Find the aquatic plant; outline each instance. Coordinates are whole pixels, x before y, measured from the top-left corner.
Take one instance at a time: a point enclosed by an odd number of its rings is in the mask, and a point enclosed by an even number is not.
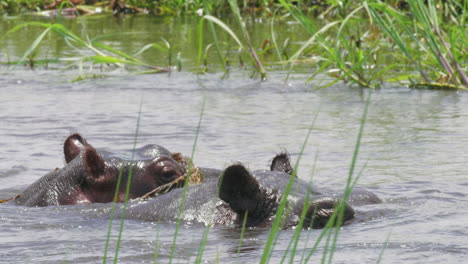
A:
[[[293,5],[289,4],[285,1],[279,1],[312,36],[298,50],[289,60],[290,64],[290,71],[298,58],[309,49],[309,53],[321,54],[321,66],[308,80],[315,78],[318,74],[325,72],[330,76],[335,77],[334,81],[322,86],[324,88],[342,80],[346,82],[350,82],[355,83],[362,87],[369,87],[374,88],[379,86],[379,82],[383,76],[390,67],[379,67],[376,61],[376,54],[378,47],[372,42],[368,43],[361,40],[358,24],[359,18],[354,21],[354,16],[363,8],[357,8],[342,19],[337,19],[321,27],[317,27],[312,20],[299,9]],[[330,34],[334,28],[336,31],[336,35]]]
[[[221,45],[220,41],[218,39],[216,31],[212,24],[217,25],[232,37],[232,38],[238,46],[238,54],[240,63],[243,64],[242,53],[247,50],[253,66],[260,75],[260,79],[266,79],[267,75],[262,63],[257,54],[256,50],[253,45],[244,20],[241,14],[236,0],[228,0],[231,9],[233,13],[233,16],[242,32],[242,38],[236,35],[232,29],[221,20],[211,15],[209,9],[205,9],[206,15],[200,20],[198,29],[199,47],[198,64],[200,67],[203,57],[205,67],[202,72],[206,71],[206,52],[209,46],[205,49],[205,53],[202,52],[204,29],[203,24],[206,19],[208,22],[209,28],[217,53],[217,55],[225,72],[228,72],[228,58],[222,56]]]
[[[427,1],[427,5],[421,0],[408,1],[410,16],[381,3],[370,3],[364,2],[364,5],[375,20],[382,31],[393,40],[409,61],[411,65],[419,71],[422,81],[412,81],[412,87],[443,88],[443,87],[452,88],[468,88],[468,81],[466,65],[463,67],[460,63],[466,55],[466,45],[467,37],[464,32],[466,15],[466,3],[465,5],[461,21],[454,20],[454,25],[443,26],[445,20],[442,14],[437,11],[434,0]]]
[[[434,1],[428,1],[427,7],[422,0],[409,1],[411,17],[393,8],[388,4],[363,1],[342,18],[337,16],[320,28],[298,8],[284,1],[279,1],[312,36],[290,59],[291,65],[309,49],[316,53],[325,52],[321,59],[321,66],[311,78],[315,78],[320,73],[327,73],[337,79],[321,87],[333,84],[340,80],[357,84],[362,87],[379,87],[382,81],[397,81],[408,79],[412,82],[414,87],[422,86],[434,88],[457,88],[462,89],[467,86],[466,68],[459,63],[466,52],[463,46],[466,41],[466,34],[455,34],[463,31],[464,25],[455,20],[454,25],[447,27],[447,33],[441,25],[445,18],[436,11]],[[394,71],[395,67],[405,65],[408,70],[418,69],[424,81],[413,81],[414,74],[402,74]],[[379,29],[385,32],[400,49],[409,61],[410,66],[393,48],[391,43],[380,33]],[[329,32],[336,27],[336,37]],[[461,20],[465,21],[466,5]],[[325,17],[325,13],[319,16]],[[365,27],[359,25],[364,23]],[[441,70],[446,73],[441,74]]]
[[[161,37],[161,40],[162,44],[157,43],[152,43],[148,44],[143,47],[132,56],[136,57],[140,55],[146,51],[151,48],[155,49],[163,53],[167,54],[168,63],[168,67],[171,67],[173,64],[173,57],[174,49],[173,45],[163,37]]]
[[[236,0],[228,0],[228,1],[236,19],[238,23],[243,34],[244,39],[249,49],[249,54],[251,55],[251,59],[254,61],[256,68],[260,74],[260,75],[262,79],[266,79],[266,73],[260,60],[252,44],[249,33],[247,29],[244,21],[240,13]]]
[[[4,38],[21,29],[28,26],[41,27],[46,29],[36,38],[20,60],[14,63],[18,65],[23,63],[29,57],[29,63],[32,67],[34,63],[30,60],[35,57],[33,55],[47,34],[52,31],[62,37],[71,48],[76,49],[78,53],[83,54],[82,50],[77,48],[87,49],[96,55],[84,55],[77,57],[63,58],[59,61],[76,63],[82,70],[84,62],[90,62],[94,64],[113,65],[120,67],[126,67],[124,65],[145,67],[151,70],[151,72],[167,72],[169,69],[148,64],[130,55],[115,49],[95,39],[91,39],[85,40],[83,39],[66,28],[61,24],[53,24],[37,22],[28,22],[16,26],[5,33]],[[79,78],[84,78],[81,70]]]
[[[420,0],[407,2],[393,1],[387,3],[371,1],[348,1],[344,4],[339,1],[329,1],[326,7],[312,9],[302,2],[284,0],[272,1],[258,1],[257,5],[262,6],[271,14],[269,34],[262,34],[262,39],[253,39],[251,29],[247,26],[250,19],[247,12],[252,5],[244,1],[220,1],[232,12],[230,16],[215,15],[215,9],[222,3],[209,0],[187,2],[175,1],[171,4],[187,11],[197,7],[202,15],[197,20],[198,24],[196,36],[198,51],[196,58],[191,58],[175,43],[170,42],[162,35],[160,41],[146,44],[133,54],[118,50],[100,41],[106,36],[80,37],[62,24],[31,22],[19,25],[6,32],[3,39],[28,26],[44,28],[18,61],[3,62],[10,64],[25,64],[30,66],[58,64],[71,64],[79,69],[79,76],[75,80],[106,76],[102,73],[88,73],[83,69],[98,64],[102,69],[109,66],[123,68],[134,73],[168,72],[175,66],[181,71],[182,61],[193,60],[198,66],[196,70],[185,66],[184,70],[206,73],[209,69],[216,71],[222,70],[227,74],[237,60],[241,68],[250,70],[262,79],[266,78],[268,71],[274,71],[279,64],[291,74],[298,70],[311,72],[308,81],[314,80],[314,88],[324,88],[339,82],[360,87],[378,88],[387,82],[396,82],[413,87],[421,87],[437,89],[466,89],[468,85],[467,48],[466,19],[468,15],[468,5],[455,1]],[[50,31],[56,33],[76,54],[70,57],[52,59],[40,57],[41,44]],[[289,37],[277,33],[275,25],[292,19],[298,22],[306,33],[292,45]],[[154,66],[162,61],[148,62],[139,58],[151,50],[163,53],[167,59],[167,67]],[[218,58],[219,64],[212,64],[213,55]],[[138,4],[140,1],[130,1],[126,4]],[[312,11],[318,19],[311,16]]]

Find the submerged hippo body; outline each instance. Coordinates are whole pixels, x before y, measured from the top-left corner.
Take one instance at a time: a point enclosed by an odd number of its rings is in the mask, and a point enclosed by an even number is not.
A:
[[[132,175],[128,198],[132,199],[140,197],[158,187],[175,180],[184,174],[184,169],[171,157],[171,153],[161,146],[155,145],[148,145],[136,151],[138,157],[143,157],[143,160],[131,161],[109,156],[108,154],[101,155],[83,138],[78,134],[73,134],[67,138],[64,144],[64,152],[66,164],[63,168],[51,171],[24,190],[25,191],[13,200],[18,205],[33,206],[66,205],[88,203],[104,203],[114,201],[120,173],[121,179],[117,193],[117,202],[122,202],[125,197],[126,188],[129,175]]]
[[[270,170],[260,170],[249,172],[242,164],[235,164],[230,166],[223,171],[221,177],[205,177],[204,184],[191,185],[186,189],[184,210],[181,215],[181,219],[186,222],[201,223],[208,225],[241,225],[247,212],[246,226],[268,227],[272,224],[281,199],[291,177],[288,172],[292,171],[288,156],[284,155],[280,160],[281,164],[273,166],[275,162],[275,158]],[[285,212],[286,216],[283,227],[287,228],[298,225],[304,206],[306,211],[304,227],[322,228],[329,220],[340,200],[329,196],[322,195],[316,192],[311,192],[310,185],[298,178],[294,178],[292,188],[287,200]],[[136,201],[129,206],[126,211],[126,218],[150,221],[157,221],[176,222],[183,199],[183,188],[177,188],[168,193],[146,201]],[[343,221],[348,221],[354,217],[354,211],[348,204],[344,203]],[[212,175],[217,174],[212,170]]]

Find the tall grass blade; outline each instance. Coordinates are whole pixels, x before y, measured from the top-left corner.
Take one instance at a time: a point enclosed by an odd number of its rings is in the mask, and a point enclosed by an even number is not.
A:
[[[208,20],[208,25],[213,39],[214,45],[215,43],[216,50],[219,60],[220,61],[224,72],[226,73],[227,69],[226,61],[224,59],[222,55],[220,44],[215,30],[214,26],[212,22]],[[208,9],[209,3],[208,5],[208,0],[203,0],[204,9],[206,14],[209,15],[210,15],[210,10]],[[203,23],[204,19],[201,19],[200,23]],[[203,28],[201,24],[200,28]]]
[[[134,54],[133,53],[133,57],[135,57],[150,49],[151,48],[153,48],[155,43],[152,43],[148,44],[144,46],[140,49]]]
[[[270,27],[271,37],[275,51],[276,54],[278,58],[278,61],[282,61],[283,59],[282,53],[279,48],[276,39],[276,34],[274,28],[274,23],[276,20],[276,13],[278,12],[279,8],[278,9],[277,8],[273,14],[273,17],[271,18]],[[284,64],[283,66],[282,64],[283,69],[285,68]]]
[[[363,2],[366,8],[382,30],[390,37],[405,55],[411,62],[412,64],[416,66],[422,77],[426,82],[429,82],[429,78],[422,68],[420,63],[416,62],[410,52],[406,47],[402,38],[398,31],[395,27],[395,23],[396,24],[402,27],[406,32],[410,32],[409,35],[412,40],[416,43],[420,42],[414,36],[411,31],[405,24],[404,20],[404,16],[396,11],[387,6],[375,3],[376,4],[367,4],[367,2]],[[381,15],[376,9],[380,9],[378,10],[384,13]],[[390,19],[394,17],[394,20]]]
[[[94,45],[97,49],[98,48],[108,51],[117,55],[125,59],[134,63],[135,64],[144,65],[146,64],[134,57],[133,57],[128,54],[121,51],[115,49],[109,46],[104,44],[101,42],[93,42],[93,47]]]
[[[182,199],[178,214],[177,220],[176,227],[171,248],[170,258],[169,263],[172,263],[175,251],[177,238],[181,222],[181,217],[185,207],[186,194],[191,175],[192,167],[193,169],[193,165],[194,164],[190,163],[187,170],[187,176],[184,183],[182,194]],[[191,155],[190,160],[193,160],[198,140],[199,134],[200,134],[201,124],[203,119],[205,107],[205,97],[203,100],[199,118],[195,137]]]
[[[305,15],[304,15],[302,11],[291,3],[290,3],[285,0],[279,0],[280,4],[301,24],[304,28],[306,30],[312,35],[316,33],[317,32],[317,28],[316,27],[309,18]]]
[[[217,25],[229,34],[235,41],[238,45],[240,47],[244,48],[243,44],[242,43],[234,32],[223,22],[217,18],[210,15],[205,15],[203,18],[216,24]]]
[[[246,211],[244,215],[242,225],[241,232],[239,240],[238,250],[237,251],[237,255],[240,256],[240,252],[241,250],[244,237],[244,234],[246,229],[246,225],[248,217],[248,211]]]
[[[389,232],[385,241],[384,246],[383,246],[381,251],[376,262],[377,264],[381,263],[383,256],[384,253],[388,245],[391,235],[392,231],[389,231]]]
[[[324,246],[321,260],[321,264],[327,263],[326,262],[326,260],[328,256],[330,249],[329,249],[331,245],[330,245],[332,238],[332,234],[333,234],[331,226],[330,229],[327,235],[326,241]],[[336,222],[336,218],[337,217],[333,218],[333,222],[335,223]],[[336,214],[335,215],[336,217]]]
[[[201,67],[203,55],[203,36],[204,36],[203,32],[203,28],[204,22],[203,24],[204,19],[200,19],[198,23],[197,30],[198,36],[198,47],[197,66],[200,67]]]
[[[355,178],[353,177],[359,151],[364,130],[364,127],[367,119],[368,107],[370,103],[371,99],[372,92],[370,91],[367,97],[360,123],[360,126],[351,162],[343,197],[341,202],[337,207],[334,213],[327,224],[324,229],[316,240],[312,248],[307,256],[302,263],[308,263],[311,257],[318,247],[319,244],[325,235],[327,235],[327,239],[326,243],[322,257],[322,263],[325,263],[327,258],[328,250],[331,241],[330,255],[328,257],[328,263],[332,263],[334,253],[336,249],[337,240],[340,228],[341,228],[342,224],[345,203],[348,198],[355,183],[359,175]],[[336,223],[335,230],[332,241],[332,226]],[[360,174],[363,172],[361,170]]]
[[[324,42],[320,40],[321,38],[320,34],[321,34],[327,31],[331,28],[339,24],[339,20],[334,22],[328,23],[328,24],[324,26],[318,31],[313,34],[294,54],[289,60],[290,64],[290,66],[286,79],[288,79],[293,67],[294,67],[294,62],[301,56],[304,51],[305,50],[317,40],[321,43],[323,43]]]
[[[310,195],[312,194],[308,191],[306,194],[305,200],[304,201],[304,205],[301,212],[300,219],[298,224],[295,228],[295,231],[288,244],[287,248],[284,253],[280,263],[284,263],[290,250],[291,250],[290,255],[290,259],[289,263],[294,263],[294,259],[296,256],[297,247],[299,240],[301,234],[302,234],[304,226],[304,223],[307,211],[309,207],[309,202],[311,198]],[[313,166],[311,176],[307,184],[307,186],[311,187],[312,185],[312,178],[314,174],[318,155],[317,156],[318,152],[317,150],[315,157]]]
[[[116,187],[114,195],[113,202],[111,209],[109,222],[107,231],[106,235],[106,239],[104,253],[102,262],[103,264],[107,263],[107,257],[110,241],[110,234],[111,236],[113,222],[117,205],[118,194],[119,192],[122,176],[123,172],[123,168],[119,169],[119,174],[117,180]]]
[[[285,209],[288,196],[291,191],[297,172],[300,162],[302,156],[304,152],[305,148],[307,144],[316,120],[320,111],[317,111],[309,127],[308,132],[301,147],[299,154],[289,181],[283,194],[275,216],[275,218],[268,238],[261,258],[260,263],[263,264],[267,263],[270,257],[270,255],[274,247],[273,241],[276,240],[279,235],[280,222],[283,217],[283,213]]]
[[[328,263],[332,263],[333,256],[335,251],[339,233],[343,220],[344,208],[344,204],[351,192],[354,172],[361,144],[361,142],[364,131],[365,124],[367,119],[368,109],[371,99],[372,92],[369,91],[364,108],[360,124],[359,132],[357,138],[350,167],[344,194],[343,199],[337,210],[339,211],[338,223],[336,227],[332,245],[330,258]]]
[[[115,58],[117,57],[98,55],[93,55],[95,56],[90,56],[82,58],[83,61],[90,61],[97,64],[103,63],[112,64],[118,64],[118,63],[134,65],[142,65],[138,63],[132,60],[133,61],[123,59]]]
[[[48,27],[36,38],[32,44],[24,54],[22,58],[19,61],[12,69],[15,69],[16,66],[24,62],[26,58],[34,52],[39,45],[43,39],[52,28],[51,26],[49,27]]]
[[[331,233],[331,228],[336,218],[336,214],[333,214],[329,221],[325,227],[316,239],[314,243],[314,244],[310,250],[308,255],[304,258],[301,258],[301,263],[309,263],[309,261],[311,257],[316,251],[320,243],[325,236],[329,235],[330,231]]]
[[[6,38],[9,35],[17,31],[18,31],[23,28],[29,26],[38,26],[42,27],[47,28],[51,27],[53,24],[37,22],[29,22],[27,23],[23,23],[13,27],[13,28],[9,30],[3,35],[2,40]]]
[[[132,165],[129,170],[129,174],[128,176],[124,199],[124,203],[122,209],[121,221],[120,222],[119,231],[117,240],[116,245],[114,257],[114,264],[118,262],[118,256],[120,248],[121,241],[123,233],[125,217],[126,215],[126,211],[128,203],[130,188],[132,180],[133,174],[132,169]],[[142,111],[143,101],[143,99],[141,99],[139,109],[136,127],[133,145],[133,149],[131,159],[131,161],[133,161],[135,157],[135,153],[136,147],[139,131]]]
[[[310,240],[311,230],[309,230],[307,235],[303,249],[303,251],[301,255],[301,259],[300,259],[299,263],[308,263],[304,261],[305,257],[306,250],[308,243]]]
[[[306,215],[308,209],[308,205],[311,198],[311,193],[308,191],[306,194],[306,196],[303,209],[301,213],[300,220],[298,225],[296,228],[294,235],[292,239],[293,243],[290,260],[289,262],[290,264],[294,263],[294,258],[296,255],[298,243],[304,227],[304,223]],[[312,169],[311,176],[308,183],[309,186],[312,186],[312,180],[315,173],[316,166],[318,157],[318,150],[317,150],[315,155],[314,162]]]
[[[210,226],[208,225],[205,229],[200,244],[197,256],[195,262],[196,263],[198,264],[202,262],[202,258],[204,250],[206,244],[208,239],[208,235],[210,230]]]
[[[159,232],[160,230],[158,225],[157,227],[157,231],[156,233],[155,246],[153,259],[153,263],[156,264],[157,264],[157,260],[159,255]]]
[[[238,7],[237,0],[228,0],[230,6],[238,23],[239,24],[242,31],[251,55],[260,74],[262,79],[266,79],[267,75],[265,70],[253,46],[248,32],[244,21],[243,20]]]

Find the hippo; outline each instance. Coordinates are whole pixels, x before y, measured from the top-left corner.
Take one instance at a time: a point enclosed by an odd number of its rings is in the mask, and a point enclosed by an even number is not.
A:
[[[203,184],[190,185],[186,188],[184,209],[181,215],[181,220],[190,223],[199,223],[207,225],[228,225],[241,226],[246,215],[246,227],[268,227],[272,225],[278,207],[287,185],[293,175],[288,154],[281,153],[274,158],[269,170],[257,170],[252,172],[240,163],[233,164],[223,171],[202,169],[205,175]],[[292,189],[287,198],[285,218],[281,226],[286,229],[299,225],[301,213],[305,207],[304,228],[323,228],[336,210],[337,206],[341,203],[343,224],[351,221],[354,217],[354,210],[350,205],[339,198],[313,191],[309,184],[297,177],[293,177]],[[126,209],[125,217],[129,219],[163,222],[173,222],[177,221],[183,198],[184,188],[177,188],[163,195],[150,199],[132,201]]]
[[[64,153],[66,165],[60,169],[55,169],[39,179],[28,187],[19,195],[13,199],[17,205],[32,206],[69,205],[77,204],[98,203],[106,203],[114,201],[114,196],[117,202],[124,202],[129,175],[132,175],[129,188],[128,199],[134,199],[142,196],[158,187],[174,181],[184,175],[186,169],[175,160],[168,150],[158,145],[148,145],[136,150],[136,156],[142,159],[135,161],[125,160],[112,156],[108,153],[99,154],[80,134],[72,134],[64,142]]]

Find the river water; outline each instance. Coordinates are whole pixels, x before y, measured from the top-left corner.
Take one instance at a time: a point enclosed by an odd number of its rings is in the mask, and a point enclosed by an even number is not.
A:
[[[338,85],[321,90],[312,90],[323,76],[308,84],[303,83],[310,75],[294,74],[285,82],[286,74],[280,71],[271,72],[267,81],[249,78],[249,73],[238,71],[223,79],[222,74],[212,73],[200,75],[185,71],[168,74],[134,76],[118,72],[111,78],[70,82],[77,73],[77,69],[65,70],[32,69],[21,67],[0,69],[0,199],[11,197],[52,169],[63,166],[62,143],[70,133],[80,132],[95,148],[108,150],[130,159],[136,134],[137,148],[146,144],[160,144],[171,150],[190,155],[194,144],[198,122],[204,109],[194,157],[195,165],[220,169],[239,161],[253,169],[264,169],[275,153],[286,149],[296,161],[314,117],[318,115],[299,167],[299,176],[305,180],[313,176],[314,184],[341,191],[345,185],[367,95],[371,91]],[[468,156],[468,94],[464,92],[417,90],[388,85],[372,93],[356,170],[363,170],[357,185],[371,190],[382,198],[383,204],[356,207],[357,220],[341,229],[332,263],[376,263],[380,255],[381,263],[464,263],[468,250],[468,181],[466,163]],[[0,204],[0,263],[102,263],[109,220],[101,213],[103,205],[30,208],[8,204]],[[152,263],[156,251],[158,262],[168,262],[176,228],[174,223],[156,223],[126,220],[118,257],[119,263]],[[205,263],[251,263],[259,261],[269,234],[269,229],[252,229],[245,232],[239,254],[240,229],[229,227],[211,227],[202,258]],[[205,226],[184,223],[179,231],[173,263],[191,263],[196,261]],[[299,262],[303,254],[308,255],[322,230],[304,230],[293,261]],[[270,258],[271,264],[282,261],[294,229],[281,232]],[[108,258],[113,262],[119,225],[115,220],[112,230]],[[324,248],[323,242],[309,260],[314,263],[321,261]]]

